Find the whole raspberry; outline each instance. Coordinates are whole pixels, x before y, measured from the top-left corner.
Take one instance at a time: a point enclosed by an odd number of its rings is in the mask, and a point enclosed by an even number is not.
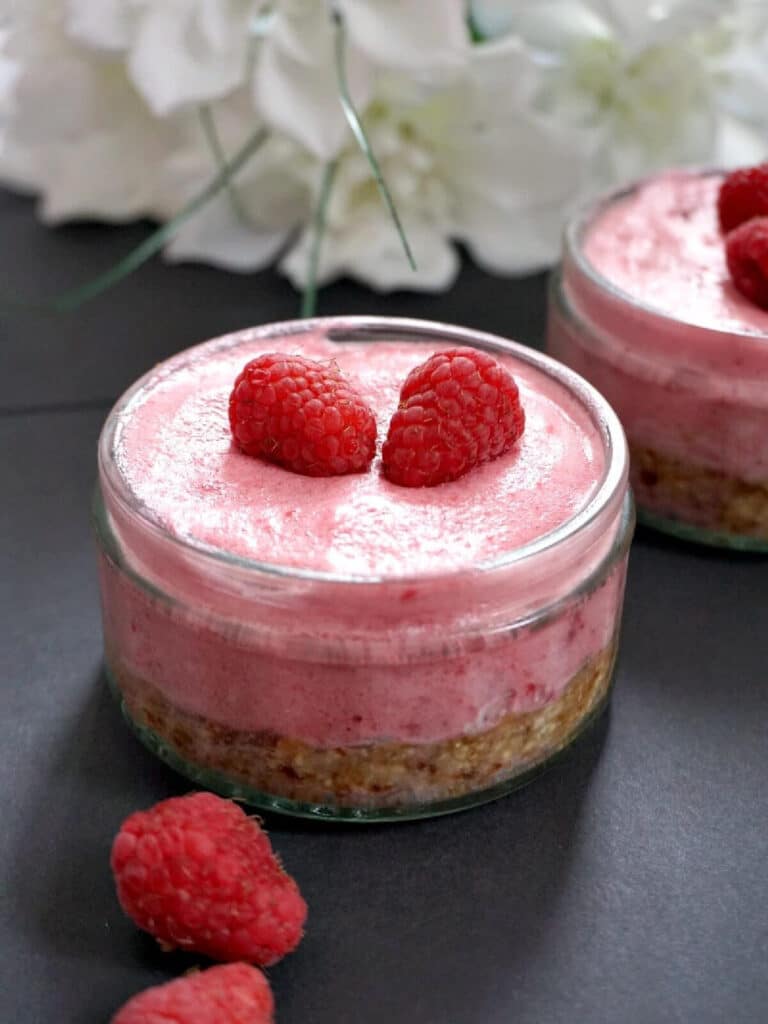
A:
[[[718,213],[721,230],[725,234],[754,217],[768,215],[768,162],[757,166],[735,170],[726,176],[720,187],[718,198]]]
[[[729,272],[735,287],[748,299],[764,309],[768,309],[768,216],[755,218],[741,225],[726,236],[726,259]]]
[[[270,966],[296,947],[302,936],[307,907],[293,879],[282,869],[263,830],[237,805],[207,792],[165,800],[147,811],[134,813],[124,822],[112,845],[111,863],[121,907],[137,926],[153,935],[163,946],[196,951],[217,960],[230,961],[240,960]]]
[[[237,378],[229,400],[229,421],[234,440],[243,452],[280,465],[296,473],[312,476],[330,476],[361,472],[367,469],[375,454],[377,433],[374,415],[364,400],[358,395],[333,363],[324,364],[296,355],[269,353],[255,358],[247,364]]]
[[[525,419],[516,384],[510,373],[488,354],[471,348],[459,348],[438,353],[410,372],[401,390],[399,407],[393,415],[382,451],[383,474],[394,483],[410,487],[431,486],[457,479],[475,466],[494,459],[511,448],[523,433]]]
[[[272,1024],[274,1006],[272,994],[267,980],[260,970],[243,963],[235,963],[210,968],[146,990],[133,997],[113,1016],[111,1024]]]

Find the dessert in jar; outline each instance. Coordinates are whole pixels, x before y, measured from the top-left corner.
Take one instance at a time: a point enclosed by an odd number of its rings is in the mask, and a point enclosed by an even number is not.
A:
[[[627,433],[631,456],[631,480],[641,520],[674,534],[702,542],[745,549],[768,550],[768,307],[768,219],[751,220],[750,199],[739,193],[735,221],[728,213],[730,178],[748,182],[754,171],[738,172],[727,179],[718,171],[674,170],[660,174],[597,202],[577,215],[566,229],[562,269],[552,277],[547,350],[591,381],[615,408]],[[744,231],[765,248],[765,282],[744,280],[743,269],[760,277],[762,270],[745,251],[755,241],[741,237]],[[768,214],[768,191],[766,187],[764,213]]]
[[[413,817],[451,811],[501,795],[545,766],[591,722],[607,701],[616,655],[627,555],[633,522],[625,438],[614,413],[590,385],[547,357],[496,337],[445,325],[397,319],[344,318],[269,325],[202,344],[161,364],[126,393],[111,413],[101,435],[96,516],[107,672],[129,722],[152,751],[201,784],[260,806],[297,814],[355,820]],[[336,375],[373,416],[363,427],[369,450],[363,465],[295,469],[257,456],[250,429],[266,415],[256,400],[275,403],[275,390],[244,373],[245,365],[280,369],[283,355]],[[403,461],[404,445],[418,442],[403,384],[416,366],[453,363],[442,406],[456,444],[446,450],[449,462],[463,448],[461,420],[468,402],[496,396],[476,374],[473,357],[512,385],[516,408],[503,449],[439,484],[422,476],[420,466],[432,466],[432,448]],[[280,449],[299,461],[305,448],[291,444]],[[323,435],[324,459],[339,451]]]

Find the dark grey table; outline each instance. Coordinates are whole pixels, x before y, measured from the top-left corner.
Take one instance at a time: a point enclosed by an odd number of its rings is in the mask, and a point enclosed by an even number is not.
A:
[[[632,555],[621,662],[612,713],[555,771],[499,803],[428,823],[341,829],[270,818],[272,836],[311,906],[307,936],[296,954],[269,972],[278,1003],[278,1024],[689,1024],[764,1022],[768,1017],[768,560],[696,550],[640,531]],[[194,958],[163,954],[124,919],[116,903],[108,865],[110,842],[124,815],[189,787],[145,752],[125,729],[101,678],[99,617],[88,517],[97,435],[109,404],[139,373],[179,348],[231,328],[295,315],[298,300],[287,284],[272,273],[240,278],[197,267],[169,268],[156,263],[74,316],[0,319],[2,363],[0,390],[3,498],[0,541],[0,614],[2,618],[0,850],[3,910],[0,926],[0,1020],[5,1024],[104,1024],[127,997],[192,965]],[[399,295],[381,299],[346,283],[322,293],[322,311],[402,314],[457,321],[540,343],[544,318],[545,280],[495,281],[468,267],[448,296]],[[3,291],[40,296],[92,275],[142,236],[144,229],[71,228],[51,233],[34,224],[30,202],[1,194]]]

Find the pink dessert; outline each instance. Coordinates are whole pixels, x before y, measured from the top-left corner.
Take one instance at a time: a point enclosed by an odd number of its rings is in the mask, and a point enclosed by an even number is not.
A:
[[[562,276],[555,285],[550,310],[549,351],[587,377],[616,408],[629,438],[632,459],[632,482],[642,515],[654,524],[707,542],[759,548],[768,542],[768,314],[735,290],[726,268],[724,243],[717,220],[717,200],[722,174],[672,170],[607,199],[575,219],[567,234]]]
[[[226,404],[235,377],[249,358],[276,350],[334,362],[374,409],[383,439],[407,372],[441,347],[495,340],[429,325],[400,322],[349,320],[251,331],[195,348],[156,369],[119,403],[106,426],[101,447],[102,590],[108,667],[130,718],[150,745],[187,773],[258,803],[301,812],[353,816],[411,815],[473,801],[548,759],[571,739],[605,699],[612,671],[630,528],[621,432],[598,396],[541,357],[501,341],[495,353],[517,380],[526,416],[526,432],[510,452],[455,481],[430,488],[402,488],[383,479],[378,458],[368,473],[318,478],[302,476],[241,453],[231,441]],[[333,333],[367,340],[329,340]]]

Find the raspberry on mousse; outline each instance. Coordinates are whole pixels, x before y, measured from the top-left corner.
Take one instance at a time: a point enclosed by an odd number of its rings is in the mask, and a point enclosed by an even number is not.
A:
[[[747,221],[755,217],[768,216],[768,162],[756,166],[736,169],[726,176],[720,186],[717,202],[718,219],[723,233],[727,233]]]
[[[730,277],[738,291],[756,305],[768,311],[768,215],[748,220],[730,232],[726,238],[726,259]]]
[[[283,466],[296,473],[312,476],[332,476],[365,471],[373,459],[376,446],[376,421],[368,405],[355,391],[333,362],[324,364],[301,356],[282,353],[267,353],[250,361],[238,376],[229,399],[229,420],[234,439],[243,452]]]
[[[474,467],[499,457],[514,445],[524,431],[525,417],[514,378],[501,364],[487,353],[472,348],[457,348],[437,353],[410,372],[401,390],[399,406],[392,417],[382,453],[384,475],[392,482],[411,487],[432,486],[458,479]]]

